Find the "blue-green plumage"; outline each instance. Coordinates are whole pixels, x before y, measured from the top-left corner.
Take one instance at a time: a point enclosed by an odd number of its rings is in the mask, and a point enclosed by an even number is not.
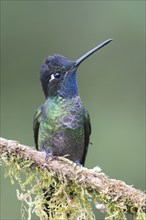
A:
[[[87,111],[84,107],[79,95],[78,91],[77,78],[77,69],[80,63],[97,50],[111,41],[112,40],[107,40],[98,46],[87,53],[76,61],[70,61],[66,58],[59,55],[49,56],[44,62],[40,72],[40,78],[42,85],[43,90],[46,97],[46,101],[43,105],[39,107],[34,117],[34,135],[36,147],[39,151],[44,151],[46,155],[62,156],[67,155],[69,159],[77,163],[84,165],[89,143],[89,140],[91,132],[91,128],[89,115]]]

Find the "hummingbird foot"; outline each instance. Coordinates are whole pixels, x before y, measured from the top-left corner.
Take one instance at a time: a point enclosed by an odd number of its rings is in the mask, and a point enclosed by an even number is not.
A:
[[[74,161],[75,165],[74,167],[75,171],[77,169],[79,169],[83,167],[81,163],[78,161]]]
[[[80,162],[79,161],[75,161],[76,165],[78,166],[82,166]]]
[[[45,160],[47,163],[49,159],[50,161],[53,157],[53,155],[52,151],[48,150],[50,151],[46,150],[46,149],[43,145],[42,150],[42,151],[45,155]]]

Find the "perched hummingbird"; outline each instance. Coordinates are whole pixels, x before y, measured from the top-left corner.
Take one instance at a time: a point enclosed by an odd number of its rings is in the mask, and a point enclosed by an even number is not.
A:
[[[40,74],[40,78],[42,85],[43,91],[45,95],[46,99],[45,103],[39,107],[35,114],[33,127],[34,129],[34,136],[36,148],[37,150],[45,152],[46,158],[49,156],[61,156],[68,155],[69,159],[78,164],[84,165],[89,143],[90,136],[91,132],[91,127],[89,113],[85,108],[83,104],[79,95],[78,89],[77,78],[77,70],[80,64],[87,58],[96,51],[110,42],[111,42],[111,39],[108,39],[88,52],[84,55],[75,61],[71,61],[64,57],[60,55],[48,56],[44,62],[41,69]]]

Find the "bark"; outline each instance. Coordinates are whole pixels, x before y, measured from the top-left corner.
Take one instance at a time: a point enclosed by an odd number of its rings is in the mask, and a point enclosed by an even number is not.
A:
[[[127,212],[131,213],[131,211],[136,214],[137,210],[140,209],[144,212],[146,211],[146,195],[142,191],[138,190],[133,187],[126,184],[122,181],[108,178],[103,172],[101,172],[99,168],[95,169],[89,169],[82,167],[78,166],[69,160],[64,157],[50,157],[46,162],[44,153],[40,152],[29,146],[23,145],[16,141],[11,140],[7,140],[3,138],[0,138],[0,155],[4,155],[9,158],[9,157],[14,156],[12,157],[18,156],[25,160],[29,160],[33,161],[33,165],[41,169],[46,169],[50,172],[54,172],[56,176],[61,174],[69,180],[73,181],[77,181],[83,188],[87,190],[92,194],[92,192],[99,194],[102,193],[106,194],[106,198],[110,198],[110,202],[120,201],[124,201],[127,208]],[[102,209],[104,206],[99,206],[96,208]]]

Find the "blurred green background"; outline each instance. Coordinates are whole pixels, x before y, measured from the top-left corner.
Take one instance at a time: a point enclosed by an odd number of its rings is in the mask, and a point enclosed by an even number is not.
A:
[[[122,180],[131,185],[139,189],[144,190],[145,186],[145,150],[144,99],[145,52],[145,1],[1,1],[1,136],[8,139],[13,139],[25,144],[34,146],[32,129],[33,115],[37,107],[44,102],[44,98],[38,76],[43,61],[46,56],[57,53],[65,56],[72,60],[76,59],[95,46],[108,38],[113,38],[113,42],[96,53],[83,63],[78,70],[78,79],[80,94],[83,101],[91,116],[92,128],[92,132],[91,141],[94,143],[89,148],[86,165],[89,168],[99,165],[102,169],[109,177]],[[3,177],[3,170],[1,170],[1,219],[20,219],[20,208],[21,204],[16,198],[16,191],[17,185],[12,186],[8,180]],[[96,211],[97,219],[102,219],[103,215]]]

